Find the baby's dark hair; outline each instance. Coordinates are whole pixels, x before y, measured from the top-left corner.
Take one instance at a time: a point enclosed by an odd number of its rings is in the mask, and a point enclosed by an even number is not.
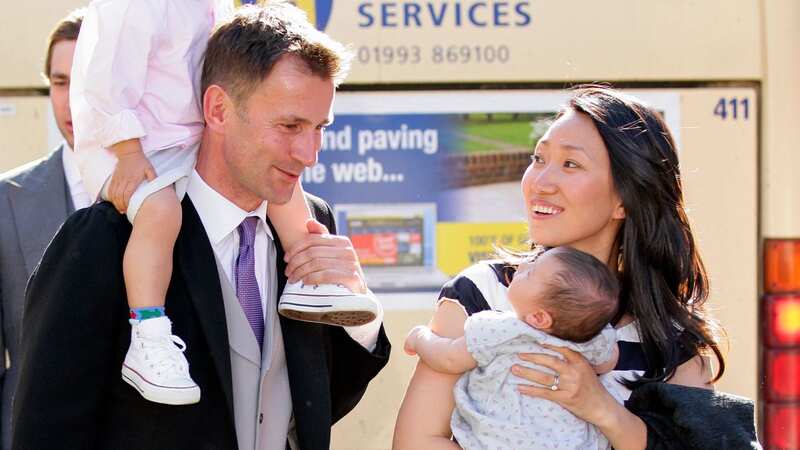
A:
[[[584,252],[568,247],[558,247],[547,250],[547,254],[556,259],[560,266],[551,280],[547,280],[547,289],[544,294],[545,307],[552,317],[553,321],[551,334],[562,339],[579,343],[588,341],[600,332],[616,315],[619,305],[619,284],[615,276],[607,266],[594,257]]]

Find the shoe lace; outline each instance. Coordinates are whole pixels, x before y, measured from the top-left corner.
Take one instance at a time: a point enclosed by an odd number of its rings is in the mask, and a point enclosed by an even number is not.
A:
[[[174,335],[166,336],[149,336],[142,334],[139,336],[142,347],[148,351],[145,354],[145,359],[150,366],[159,375],[166,373],[171,374],[179,374],[184,375],[188,374],[188,365],[185,359],[180,356],[186,349],[186,343],[179,337]]]

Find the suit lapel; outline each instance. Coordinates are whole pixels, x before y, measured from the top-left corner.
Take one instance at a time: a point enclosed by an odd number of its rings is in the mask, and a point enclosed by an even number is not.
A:
[[[213,250],[201,221],[190,199],[187,195],[183,201],[183,224],[176,245],[181,271],[202,327],[205,333],[213,361],[222,384],[232,423],[234,417],[230,352],[225,310],[222,295],[221,287]]]
[[[62,161],[63,147],[52,153],[38,166],[33,169],[17,187],[9,192],[10,203],[16,226],[27,272],[30,274],[38,263],[46,247],[61,225],[69,214],[69,207],[67,200],[66,184]]]
[[[330,436],[330,417],[331,403],[328,374],[329,370],[326,356],[329,352],[325,348],[325,331],[327,326],[288,319],[278,314],[282,333],[297,434],[301,448],[328,448]],[[287,264],[284,260],[285,252],[279,240],[275,238],[278,299],[282,293],[287,281],[285,274]],[[273,236],[278,236],[271,222],[266,219]],[[324,412],[328,412],[327,419]]]

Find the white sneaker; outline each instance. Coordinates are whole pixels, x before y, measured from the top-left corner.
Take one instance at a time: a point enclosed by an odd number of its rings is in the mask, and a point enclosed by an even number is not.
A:
[[[180,338],[171,334],[171,323],[167,317],[160,317],[140,321],[132,319],[128,320],[132,326],[131,342],[122,367],[122,379],[138,390],[145,399],[158,403],[173,405],[181,405],[197,403],[200,399],[200,388],[189,376],[188,363],[183,354],[187,346]]]
[[[347,288],[341,285],[326,284],[322,285],[306,285],[301,282],[287,284],[280,299],[278,307],[279,313],[286,317],[297,320],[343,326],[356,326],[368,323],[375,319],[378,313],[378,305],[372,296],[354,293]]]

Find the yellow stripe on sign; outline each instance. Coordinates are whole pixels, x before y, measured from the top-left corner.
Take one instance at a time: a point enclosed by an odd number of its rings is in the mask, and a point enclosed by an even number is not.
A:
[[[528,248],[527,242],[529,238],[526,222],[465,223],[441,222],[437,224],[436,244],[437,266],[443,272],[451,276],[455,275],[470,265],[481,260],[495,258],[493,245],[510,249],[523,250]]]
[[[317,22],[316,19],[316,11],[315,0],[296,0],[295,5],[302,9],[307,13],[309,22],[315,26]]]

